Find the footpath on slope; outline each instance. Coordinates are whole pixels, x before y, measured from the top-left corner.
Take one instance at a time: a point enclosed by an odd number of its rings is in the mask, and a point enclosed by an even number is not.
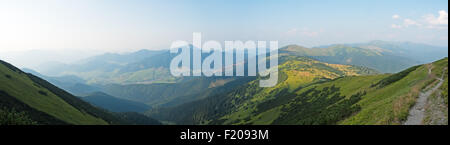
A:
[[[426,92],[422,92],[420,93],[415,105],[410,109],[408,119],[407,117],[407,121],[404,122],[403,125],[422,125],[423,121],[425,117],[425,109],[428,99],[431,95],[432,94],[442,86],[444,82],[443,78],[444,78],[445,73],[443,73],[441,77],[442,78],[435,78],[440,81],[439,82],[439,83],[431,89],[427,90]],[[432,68],[431,64],[428,68],[428,75],[431,75]]]

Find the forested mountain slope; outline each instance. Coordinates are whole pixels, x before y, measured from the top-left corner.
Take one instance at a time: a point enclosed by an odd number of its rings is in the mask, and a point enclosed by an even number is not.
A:
[[[237,89],[226,94],[212,96],[202,100],[173,107],[149,111],[147,114],[156,118],[177,124],[288,124],[292,125],[347,124],[401,124],[407,119],[409,110],[414,104],[419,93],[436,80],[428,74],[429,66],[433,66],[432,72],[442,74],[444,68],[448,67],[448,59],[446,58],[431,64],[415,66],[395,74],[373,74],[371,70],[356,67],[341,65],[335,66],[306,58],[289,56],[282,59],[284,63],[280,65],[280,81],[275,88],[259,88],[256,80],[242,86]],[[445,102],[448,102],[447,92],[444,84],[439,93]],[[446,116],[439,117],[445,120]],[[449,110],[445,108],[441,110]]]
[[[258,107],[263,103],[274,99],[285,94],[313,84],[323,82],[345,76],[354,76],[376,74],[377,71],[363,67],[323,63],[306,57],[287,56],[280,58],[282,63],[279,68],[280,71],[279,82],[276,87],[268,88],[263,88],[259,87],[259,79],[254,80],[235,89],[227,93],[216,94],[204,99],[178,106],[151,110],[148,114],[158,119],[181,124],[216,124],[220,117],[224,124],[234,124],[253,116]],[[286,103],[285,101],[277,101],[276,103],[280,105]]]

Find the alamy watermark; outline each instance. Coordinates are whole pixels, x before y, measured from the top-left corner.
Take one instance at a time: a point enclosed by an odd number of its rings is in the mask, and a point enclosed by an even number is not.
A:
[[[176,41],[171,44],[170,52],[178,55],[173,58],[170,65],[170,71],[173,76],[203,76],[207,77],[218,76],[245,76],[245,64],[247,64],[247,76],[257,76],[257,72],[261,78],[260,82],[260,87],[272,87],[276,85],[278,81],[278,41],[270,41],[269,44],[265,41],[245,41],[247,42],[239,41],[225,41],[225,45],[224,50],[220,42],[214,41],[208,41],[202,44],[202,38],[201,33],[193,33],[193,40],[192,45],[185,41]],[[204,54],[210,54],[207,57],[203,58]],[[247,61],[245,58],[247,53]],[[269,60],[269,65],[266,64]],[[192,51],[192,57],[191,54],[191,49]]]

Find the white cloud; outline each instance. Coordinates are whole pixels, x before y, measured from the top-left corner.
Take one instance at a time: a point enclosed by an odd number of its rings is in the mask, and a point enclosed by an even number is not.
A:
[[[403,25],[405,26],[403,27],[416,26],[420,26],[422,25],[417,22],[411,19],[404,19]]]
[[[396,29],[409,28],[411,26],[415,26],[419,27],[423,25],[414,20],[410,19],[404,19],[402,24],[393,24],[392,23],[391,28]]]
[[[441,10],[438,17],[436,17],[432,14],[425,16],[425,18],[426,22],[427,22],[431,25],[448,25],[448,13],[446,11],[442,10]]]
[[[400,29],[404,27],[401,25],[393,24],[392,23],[391,28],[398,29]]]
[[[422,27],[420,28],[439,29],[448,29],[448,12],[444,10],[440,10],[442,11],[439,11],[439,16],[436,16],[432,14],[426,15],[422,17],[424,19],[415,20],[406,18],[404,19],[403,20],[402,24],[393,24],[392,23],[391,28],[397,29],[406,28],[413,26]],[[398,15],[396,14],[391,17],[394,19],[400,19],[402,18]]]
[[[394,19],[399,19],[401,17],[397,14],[396,14],[391,17]]]
[[[435,15],[431,14],[424,16],[424,24],[425,22],[427,26],[425,27],[432,29],[448,29],[448,12],[441,10],[440,12],[439,10],[439,15],[437,18]]]

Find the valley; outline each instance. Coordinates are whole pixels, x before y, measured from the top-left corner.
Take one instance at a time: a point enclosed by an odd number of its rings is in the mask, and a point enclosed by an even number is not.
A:
[[[445,74],[448,67],[448,58],[440,48],[434,46],[429,57],[418,57],[419,51],[405,54],[406,47],[418,48],[431,46],[411,43],[396,43],[377,41],[367,43],[355,44],[340,44],[311,48],[294,45],[279,48],[278,82],[276,86],[267,88],[259,88],[259,80],[266,78],[260,76],[250,77],[175,77],[170,74],[169,68],[170,60],[176,55],[164,50],[158,51],[143,50],[124,54],[106,54],[92,57],[73,64],[62,64],[40,70],[25,69],[21,70],[6,62],[1,63],[0,108],[1,114],[12,114],[17,122],[25,124],[95,124],[99,125],[116,124],[132,124],[155,125],[160,124],[175,125],[373,125],[448,124],[448,78]],[[245,66],[250,58],[246,58],[243,63]]]

